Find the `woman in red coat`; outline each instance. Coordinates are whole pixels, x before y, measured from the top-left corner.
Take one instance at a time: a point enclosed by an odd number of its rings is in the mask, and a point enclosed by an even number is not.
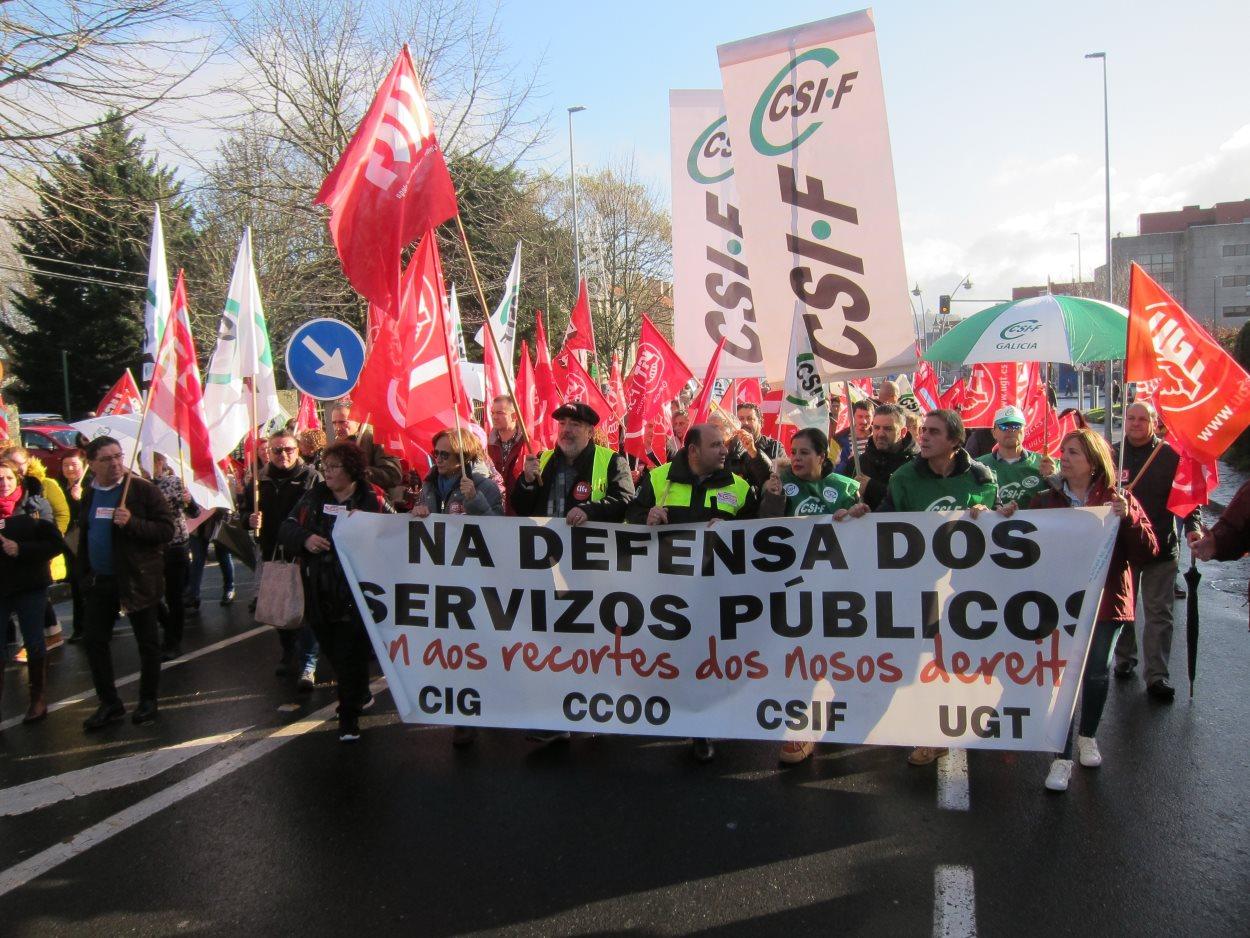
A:
[[[1130,566],[1144,563],[1157,555],[1158,543],[1145,511],[1131,493],[1118,491],[1111,482],[1115,477],[1110,450],[1103,438],[1086,428],[1070,432],[1061,440],[1060,473],[1047,479],[1048,487],[1031,501],[1031,509],[1110,506],[1120,523],[1082,677],[1083,690],[1075,743],[1082,766],[1094,768],[1103,762],[1095,738],[1108,692],[1110,657],[1121,628],[1134,622],[1134,595]],[[1053,761],[1045,785],[1051,791],[1066,791],[1072,771],[1072,732],[1061,756]]]

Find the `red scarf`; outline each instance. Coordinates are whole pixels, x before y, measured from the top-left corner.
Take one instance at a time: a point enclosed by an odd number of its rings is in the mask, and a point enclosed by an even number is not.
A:
[[[0,519],[7,518],[13,515],[17,504],[23,494],[23,488],[19,485],[10,496],[0,496]]]

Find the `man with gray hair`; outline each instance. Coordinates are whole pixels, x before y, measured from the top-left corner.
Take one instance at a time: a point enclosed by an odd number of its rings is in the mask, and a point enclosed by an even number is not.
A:
[[[1160,422],[1151,403],[1138,400],[1126,409],[1124,421],[1125,443],[1120,485],[1129,486],[1149,518],[1159,543],[1159,554],[1155,559],[1133,570],[1136,591],[1141,600],[1142,622],[1141,648],[1147,694],[1161,702],[1172,702],[1176,691],[1170,681],[1169,665],[1174,623],[1175,583],[1178,570],[1179,548],[1175,516],[1169,511],[1168,504],[1179,462],[1178,454],[1157,435]],[[1123,681],[1131,678],[1137,663],[1138,643],[1135,627],[1122,629],[1115,648],[1115,676]],[[1197,508],[1182,520],[1187,534],[1198,530],[1200,517]]]

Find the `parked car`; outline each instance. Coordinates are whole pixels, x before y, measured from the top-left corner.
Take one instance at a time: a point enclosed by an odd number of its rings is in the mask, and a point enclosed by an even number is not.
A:
[[[62,458],[78,449],[79,431],[62,423],[42,423],[23,426],[20,431],[22,444],[37,458],[43,463],[49,475],[59,480],[62,478]]]

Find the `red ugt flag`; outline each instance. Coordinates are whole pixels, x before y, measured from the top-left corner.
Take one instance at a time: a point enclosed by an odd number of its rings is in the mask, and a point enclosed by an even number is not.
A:
[[[976,364],[967,386],[961,408],[961,416],[967,428],[988,428],[992,426],[994,414],[1001,408],[1009,405],[1022,406],[1029,386],[1028,370],[1025,364],[1010,362]]]
[[[593,324],[590,313],[586,283],[584,279],[579,281],[579,290],[577,299],[572,309],[570,319],[564,339],[562,356],[569,351],[583,350],[593,354],[595,350]]]
[[[645,458],[647,448],[646,427],[668,401],[674,398],[683,387],[692,380],[693,375],[648,317],[644,313],[636,361],[625,388],[627,413],[626,419],[625,452]]]
[[[139,388],[128,368],[122,376],[103,397],[95,409],[98,416],[105,416],[119,414],[136,414],[142,411],[143,403]]]
[[[326,205],[332,210],[328,225],[346,277],[357,291],[390,313],[396,311],[401,271],[401,250],[417,238],[458,213],[455,191],[433,129],[431,118],[406,45],[379,89],[366,116],[338,162],[324,182],[313,203]]]
[[[1250,422],[1250,375],[1200,326],[1191,319],[1169,294],[1135,263],[1131,265],[1129,312],[1125,379],[1132,382],[1157,382],[1153,394],[1161,420],[1169,428],[1169,442],[1176,440],[1197,460],[1216,461]]]
[[[612,355],[607,397],[611,416],[611,423],[616,424],[625,417],[625,401],[624,386],[622,378],[620,356],[615,351]]]

